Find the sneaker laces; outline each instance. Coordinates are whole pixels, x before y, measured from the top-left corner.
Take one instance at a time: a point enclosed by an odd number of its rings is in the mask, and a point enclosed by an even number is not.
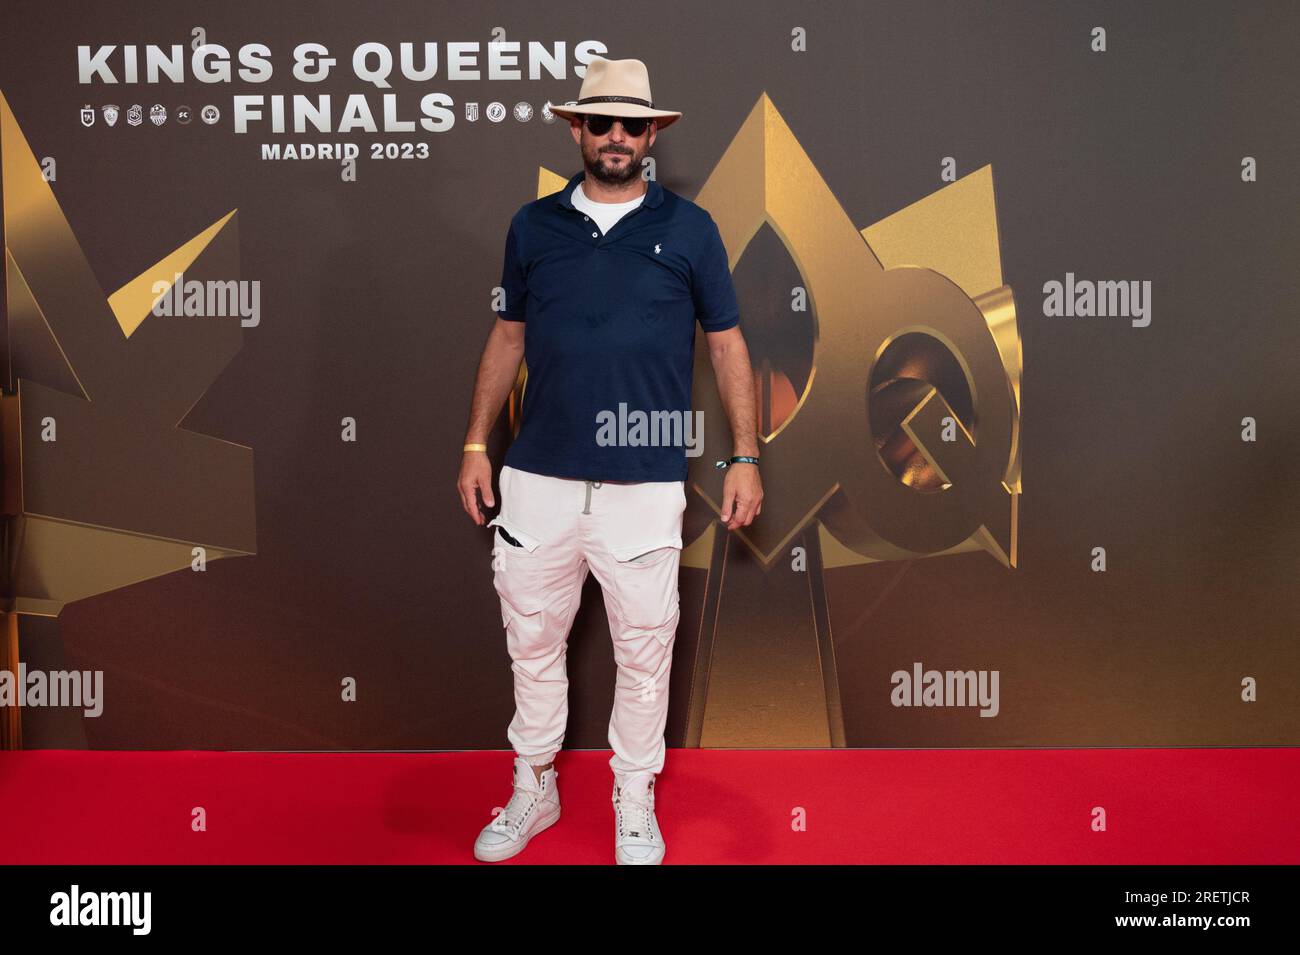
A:
[[[644,839],[648,841],[655,841],[655,831],[653,823],[653,800],[644,802],[630,798],[621,791],[614,799],[620,837],[625,836]]]
[[[493,812],[496,816],[490,826],[498,831],[513,833],[518,829],[537,794],[521,786],[515,785],[510,799],[505,807],[494,807]]]

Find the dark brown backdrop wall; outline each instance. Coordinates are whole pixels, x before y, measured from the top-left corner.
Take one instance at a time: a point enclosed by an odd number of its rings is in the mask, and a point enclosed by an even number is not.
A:
[[[980,551],[804,569],[798,556],[818,552],[816,521],[802,525],[766,567],[751,544],[732,537],[716,602],[699,567],[684,568],[669,742],[724,746],[817,746],[837,742],[826,672],[832,647],[846,744],[856,746],[1227,745],[1300,743],[1296,476],[1300,464],[1297,293],[1297,9],[1290,4],[665,3],[597,10],[586,4],[55,4],[8,0],[1,29],[0,86],[36,156],[58,160],[53,190],[106,294],[236,208],[241,278],[262,282],[261,320],[183,426],[254,449],[258,554],[171,574],[68,605],[58,620],[23,620],[27,665],[104,671],[104,714],[35,709],[24,713],[25,745],[109,748],[356,749],[502,748],[513,699],[486,533],[462,514],[454,487],[468,403],[510,215],[537,194],[539,169],[568,177],[580,164],[564,124],[542,123],[541,105],[578,96],[578,44],[648,63],[656,101],[685,114],[653,147],[661,183],[694,200],[764,95],[856,230],[942,191],[945,156],[961,178],[991,166],[1004,283],[1014,291],[1024,368],[1020,394],[1022,478],[1014,568]],[[497,27],[508,41],[565,42],[565,79],[507,80],[402,80],[383,91],[353,75],[350,52],[361,43],[478,41],[478,68]],[[275,75],[266,83],[78,84],[77,44],[187,44],[198,27],[211,43],[268,45]],[[240,135],[232,123],[235,94],[365,96],[382,124],[383,93],[396,93],[400,119],[419,119],[422,95],[447,93],[455,125],[445,132],[274,135],[265,121]],[[775,231],[762,228],[733,269],[756,364],[811,349],[814,326],[777,326],[801,274]],[[572,636],[570,746],[604,747],[614,670],[598,585],[591,578]],[[1044,315],[1044,283],[1076,279],[1151,283],[1151,323]],[[999,708],[893,706],[891,673],[923,669],[998,671]],[[81,126],[82,106],[216,104],[218,124]],[[262,143],[358,142],[358,181],[343,182],[337,161],[264,161]],[[293,79],[292,49],[304,42],[324,43],[339,63],[319,85]],[[369,143],[427,142],[428,159],[371,160]],[[818,437],[825,461],[868,439],[846,427]],[[796,490],[771,475],[766,488],[771,511]],[[710,512],[694,494],[687,528],[698,534]],[[498,466],[509,438],[504,416],[491,449]],[[339,440],[344,416],[357,419],[357,442]],[[1258,160],[1258,182],[1241,181],[1246,156]],[[1258,441],[1241,440],[1244,417],[1258,421]],[[355,678],[357,701],[341,701],[340,683]],[[496,100],[508,111],[498,124],[482,114]],[[510,113],[519,101],[537,111],[524,123]],[[1107,52],[1091,49],[1097,26],[1106,28]],[[1258,701],[1242,701],[1246,679],[1257,681]],[[774,457],[799,421],[764,449]],[[701,367],[696,390],[716,387]]]

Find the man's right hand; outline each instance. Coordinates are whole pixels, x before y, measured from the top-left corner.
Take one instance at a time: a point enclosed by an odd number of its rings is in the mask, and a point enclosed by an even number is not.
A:
[[[485,525],[485,517],[480,508],[477,492],[481,493],[483,502],[489,508],[496,507],[492,491],[492,470],[490,460],[484,451],[465,451],[463,455],[458,484],[463,507],[478,526]]]

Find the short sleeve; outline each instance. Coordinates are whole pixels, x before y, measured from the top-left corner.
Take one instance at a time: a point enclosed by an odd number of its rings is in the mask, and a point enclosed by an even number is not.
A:
[[[527,299],[527,290],[523,266],[520,257],[517,232],[518,226],[516,219],[511,222],[506,239],[502,271],[501,286],[504,292],[504,307],[496,314],[501,320],[525,322]]]
[[[706,234],[693,269],[692,288],[697,320],[706,332],[722,331],[739,324],[739,309],[728,261],[727,252],[713,217],[706,212],[707,218]]]

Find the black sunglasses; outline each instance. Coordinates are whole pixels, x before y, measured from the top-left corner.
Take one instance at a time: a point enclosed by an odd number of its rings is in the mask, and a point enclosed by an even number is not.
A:
[[[611,131],[615,119],[619,121],[627,135],[636,138],[644,134],[651,119],[644,117],[619,117],[596,114],[585,114],[585,125],[593,135],[602,136]]]

